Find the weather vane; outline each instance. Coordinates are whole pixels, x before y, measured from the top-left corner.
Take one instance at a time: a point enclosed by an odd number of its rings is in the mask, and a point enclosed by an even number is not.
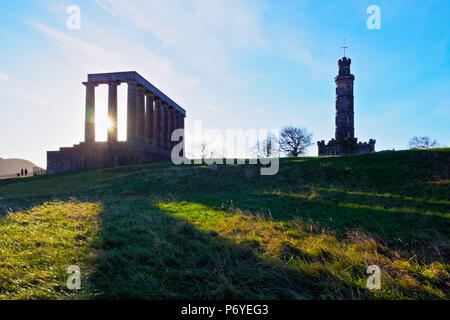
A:
[[[345,49],[349,48],[345,45],[345,37],[344,39],[344,44],[341,48],[343,49],[343,55],[345,58]]]

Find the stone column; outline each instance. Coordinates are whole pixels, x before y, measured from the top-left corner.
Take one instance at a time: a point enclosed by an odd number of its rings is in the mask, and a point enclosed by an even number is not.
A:
[[[179,115],[179,125],[178,123],[179,128],[184,129],[185,125],[184,122],[185,117],[181,112]],[[183,158],[185,154],[185,149],[184,151],[185,145],[185,138],[184,136],[182,141],[183,145],[182,153],[181,151],[180,153]]]
[[[96,83],[88,82],[82,82],[86,87],[86,93],[85,116],[85,143],[95,143],[95,88],[97,85]]]
[[[175,128],[178,129],[180,128],[180,121],[181,117],[180,119],[181,114],[177,111],[176,113],[175,120]]]
[[[145,129],[146,143],[151,144],[153,144],[153,140],[154,134],[153,136],[154,128],[154,121],[153,100],[153,94],[151,93],[146,93],[146,124]]]
[[[144,88],[141,86],[137,86],[136,93],[136,140],[141,142],[145,141],[144,131],[145,127],[145,105]]]
[[[176,130],[178,125],[178,110],[177,112],[174,108],[173,111],[173,115],[172,120],[173,118],[172,124],[172,128],[173,128],[172,132]],[[177,142],[175,141],[171,141],[171,147],[173,148]]]
[[[180,112],[177,112],[176,117],[176,126],[177,130],[179,128],[181,128],[181,116],[182,116]]]
[[[117,132],[118,128],[117,117],[117,86],[121,83],[117,82],[109,82],[108,85],[108,116],[110,123],[110,128],[108,128],[107,139],[108,142],[117,142],[118,138]]]
[[[126,83],[128,83],[128,87],[127,110],[127,141],[131,142],[132,141],[136,140],[136,128],[135,123],[136,125],[136,82],[132,81]]]
[[[154,145],[160,147],[161,147],[161,130],[162,116],[162,112],[161,101],[159,97],[155,97],[155,111],[153,125],[154,123],[154,128],[153,132],[154,136]]]
[[[173,118],[174,120],[173,108],[169,106],[169,107],[167,110],[167,148],[168,150],[172,150],[172,140],[171,140],[173,129]]]
[[[163,100],[161,105],[162,109],[161,134],[161,144],[162,148],[167,149],[168,149],[168,141],[167,137],[168,127],[168,104],[164,101]]]

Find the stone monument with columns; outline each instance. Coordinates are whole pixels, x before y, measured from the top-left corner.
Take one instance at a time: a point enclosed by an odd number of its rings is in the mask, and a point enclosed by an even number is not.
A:
[[[184,120],[186,116],[186,111],[171,99],[136,72],[123,72],[92,74],[88,74],[88,81],[83,83],[86,88],[85,123],[85,141],[71,147],[47,152],[47,173],[51,174],[83,171],[92,169],[159,161],[170,161],[171,148],[178,142],[171,142],[171,134],[175,129],[184,128]],[[100,85],[108,85],[108,116],[110,124],[107,135],[107,141],[95,141],[95,88]],[[117,92],[117,87],[122,84],[127,84],[127,122],[126,141],[118,141]]]

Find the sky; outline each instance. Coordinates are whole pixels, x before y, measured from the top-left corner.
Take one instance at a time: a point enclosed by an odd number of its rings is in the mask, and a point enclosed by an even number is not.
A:
[[[334,138],[335,90],[334,78],[338,71],[337,60],[343,56],[341,47],[345,39],[355,78],[355,136],[361,141],[376,139],[376,150],[406,149],[410,138],[415,135],[433,137],[442,145],[450,146],[450,0],[425,1],[407,0],[274,1],[264,0],[154,0],[60,0],[0,1],[0,158],[23,158],[46,167],[46,151],[74,145],[84,140],[85,81],[88,73],[110,72],[135,70],[187,110],[186,127],[189,131],[200,120],[204,129],[275,129],[290,125],[306,128],[313,133],[313,142]],[[96,89],[96,138],[103,141],[106,137],[107,88],[104,84]],[[126,108],[126,84],[119,87],[119,139],[124,139]],[[367,8],[373,4],[380,8],[380,29],[369,29]],[[74,12],[67,13],[68,7],[74,5],[80,9],[80,28],[68,28],[68,21]],[[308,155],[318,155],[315,144],[308,149]]]

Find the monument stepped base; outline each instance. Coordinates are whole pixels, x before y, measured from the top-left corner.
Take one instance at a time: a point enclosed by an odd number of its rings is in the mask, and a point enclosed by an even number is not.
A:
[[[143,143],[123,141],[124,142],[97,142],[89,143],[83,142],[72,147],[64,147],[59,149],[59,151],[47,151],[47,174],[67,173],[76,172],[109,167],[130,165],[150,162],[165,161],[170,161],[170,151],[151,145]]]

